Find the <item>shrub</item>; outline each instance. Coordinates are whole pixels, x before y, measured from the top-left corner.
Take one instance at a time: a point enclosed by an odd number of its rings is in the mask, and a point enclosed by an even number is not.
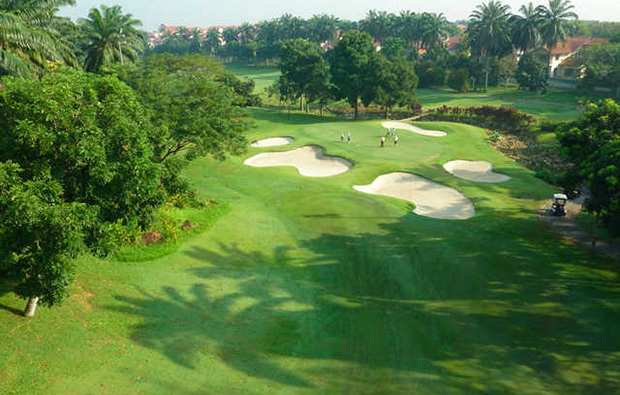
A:
[[[469,88],[469,82],[470,78],[469,73],[466,69],[458,69],[453,71],[452,71],[448,77],[447,83],[450,88],[455,90],[460,93],[466,92]]]
[[[546,65],[541,62],[532,54],[525,54],[519,61],[517,70],[515,74],[515,79],[516,79],[520,89],[526,89],[530,91],[534,91],[545,90],[547,83],[548,74]]]
[[[439,87],[443,86],[445,81],[445,69],[438,66],[435,62],[430,60],[426,60],[419,63],[415,66],[415,73],[418,77],[418,88]]]
[[[449,107],[445,106],[430,110],[424,120],[429,120],[448,121],[466,123],[489,129],[494,129],[511,132],[517,132],[529,129],[535,121],[533,117],[512,107],[494,107],[490,106],[474,107]]]

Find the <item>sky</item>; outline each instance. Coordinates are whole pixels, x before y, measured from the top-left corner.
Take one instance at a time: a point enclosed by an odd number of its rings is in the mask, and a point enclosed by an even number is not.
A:
[[[252,23],[275,18],[285,13],[289,13],[306,18],[323,13],[332,14],[342,19],[361,20],[370,9],[383,10],[396,13],[402,10],[409,10],[415,12],[443,12],[450,21],[466,19],[470,13],[483,0],[437,0],[429,1],[375,0],[225,0],[115,0],[111,2],[103,0],[76,0],[76,6],[62,8],[60,14],[75,19],[87,16],[88,10],[101,4],[122,6],[125,13],[132,13],[133,17],[142,21],[144,30],[151,31],[156,30],[160,24],[175,25],[183,25],[189,27],[207,27],[219,25],[238,25],[244,22]],[[572,0],[576,12],[582,20],[620,21],[620,0]],[[513,13],[528,0],[502,2],[512,7]],[[539,0],[533,0],[534,5],[544,3]]]

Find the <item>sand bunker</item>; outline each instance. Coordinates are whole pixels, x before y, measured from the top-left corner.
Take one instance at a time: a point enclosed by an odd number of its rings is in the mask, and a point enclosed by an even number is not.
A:
[[[455,176],[464,179],[477,182],[494,183],[504,182],[510,179],[510,177],[505,175],[493,172],[493,167],[490,163],[482,161],[476,161],[454,160],[443,165],[444,169]]]
[[[316,146],[306,146],[291,151],[281,152],[272,152],[259,154],[248,159],[244,163],[247,165],[257,167],[290,166],[296,167],[301,175],[312,177],[327,177],[343,173],[349,170],[353,166],[350,162],[341,158],[323,155],[323,149]]]
[[[255,142],[251,144],[251,147],[270,147],[287,145],[293,142],[294,140],[293,138],[289,137],[273,137],[275,138],[270,138],[258,141]]]
[[[371,185],[359,186],[354,186],[354,189],[365,193],[388,196],[413,202],[416,206],[413,212],[419,215],[441,219],[463,220],[473,217],[475,213],[474,207],[471,201],[455,189],[433,182],[413,174],[401,172],[396,172],[378,176]]]
[[[382,126],[386,128],[391,128],[407,130],[416,133],[423,135],[435,137],[442,137],[447,135],[447,133],[442,131],[426,130],[410,124],[402,122],[394,121],[389,121],[384,123],[383,121]]]

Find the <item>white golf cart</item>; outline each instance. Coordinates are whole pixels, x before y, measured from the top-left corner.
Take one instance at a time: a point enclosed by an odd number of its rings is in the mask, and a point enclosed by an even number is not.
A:
[[[552,207],[551,210],[552,214],[556,216],[565,216],[566,214],[566,203],[568,199],[566,195],[564,194],[554,194]]]

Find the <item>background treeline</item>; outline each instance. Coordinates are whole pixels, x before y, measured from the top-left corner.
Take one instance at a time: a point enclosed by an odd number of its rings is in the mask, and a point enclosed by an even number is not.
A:
[[[521,69],[519,74],[532,76],[532,68],[536,68],[535,78],[523,78],[518,80],[523,88],[534,90],[542,88],[547,78],[546,66],[551,60],[548,52],[542,48],[553,49],[559,43],[578,31],[577,16],[568,0],[551,0],[548,5],[535,7],[531,3],[523,6],[513,15],[509,6],[493,0],[479,5],[472,12],[466,26],[448,22],[443,14],[403,11],[397,14],[371,10],[364,19],[356,22],[344,21],[329,15],[316,15],[307,20],[287,14],[273,20],[227,28],[221,34],[215,29],[209,30],[206,34],[182,28],[173,33],[167,31],[162,38],[162,44],[153,48],[152,52],[169,52],[179,54],[193,52],[214,55],[226,61],[237,61],[257,63],[277,62],[280,58],[280,51],[286,40],[301,39],[317,44],[321,51],[328,54],[348,31],[357,30],[368,33],[374,41],[374,45],[385,53],[395,51],[402,52],[409,60],[416,61],[420,87],[443,86],[448,82],[450,87],[458,91],[494,86],[515,76],[517,69],[517,56],[530,53]],[[448,37],[459,37],[451,47],[448,51]],[[455,75],[449,81],[448,76],[453,70]]]

